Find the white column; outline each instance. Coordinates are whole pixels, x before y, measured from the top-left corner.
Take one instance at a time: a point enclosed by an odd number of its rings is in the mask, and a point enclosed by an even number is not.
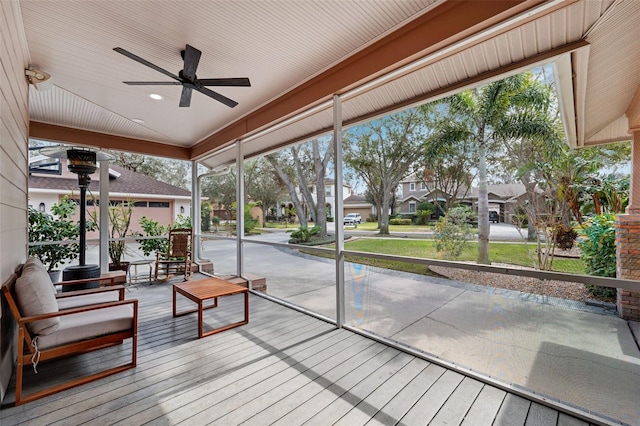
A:
[[[242,245],[243,241],[244,231],[244,179],[242,142],[237,140],[236,145],[237,150],[236,153],[236,190],[236,222],[237,244],[237,275],[242,276],[244,272],[243,249]]]
[[[339,329],[345,324],[345,296],[344,291],[345,287],[344,278],[344,235],[343,218],[344,214],[343,207],[343,180],[342,147],[342,119],[341,100],[338,95],[334,95],[333,100],[333,121],[334,129],[333,136],[334,152],[335,174],[334,178],[335,184],[335,212],[334,219],[336,244],[335,245],[336,275],[336,324]]]
[[[109,218],[108,214],[109,200],[109,161],[100,161],[99,194],[99,261],[101,273],[108,273],[109,256],[108,251],[109,227]]]
[[[194,254],[193,259],[199,261],[201,257],[200,247],[201,219],[200,215],[201,207],[201,203],[199,190],[198,169],[196,160],[191,161],[192,173],[192,183],[191,212],[192,231],[194,235],[193,250]]]

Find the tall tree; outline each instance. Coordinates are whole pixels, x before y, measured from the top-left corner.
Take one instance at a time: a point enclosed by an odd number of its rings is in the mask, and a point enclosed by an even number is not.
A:
[[[427,140],[423,147],[424,163],[424,172],[420,173],[429,187],[429,182],[433,183],[431,190],[437,191],[439,196],[443,197],[445,201],[446,211],[455,206],[459,198],[465,198],[477,173],[477,146],[473,143],[473,139],[468,125],[457,118],[436,110],[433,121],[433,133]],[[436,204],[437,209],[440,204]]]
[[[306,143],[292,147],[288,150],[265,157],[273,167],[281,181],[288,190],[292,202],[296,211],[301,227],[307,227],[307,218],[304,206],[309,208],[308,213],[315,224],[320,227],[319,235],[327,235],[326,218],[325,178],[329,164],[333,157],[333,144],[331,138],[322,139],[314,139]],[[316,197],[312,196],[315,190]],[[300,197],[304,200],[304,205]]]
[[[205,177],[202,181],[202,194],[208,198],[210,203],[218,208],[218,209],[223,208],[227,214],[227,218],[231,218],[231,213],[234,208],[236,201],[236,177],[235,168],[232,168],[228,173],[218,176]]]
[[[191,189],[191,165],[188,161],[175,160],[111,150],[109,152],[115,156],[114,163],[128,169],[151,177],[157,180],[168,184],[186,189]]]
[[[545,194],[557,193],[559,171],[558,167],[566,149],[562,138],[563,134],[562,125],[552,91],[550,86],[537,80],[531,72],[511,77],[512,91],[509,102],[510,108],[497,124],[495,122],[494,137],[505,154],[501,159],[501,163],[505,169],[514,170],[517,179],[524,185],[528,200],[526,211],[528,216],[528,239],[536,238],[536,225],[540,211],[539,207],[544,202]],[[566,210],[558,206],[557,211]]]
[[[532,93],[525,92],[528,87],[526,75],[521,74],[490,83],[484,86],[443,99],[440,103],[446,106],[451,114],[467,126],[467,130],[478,147],[478,171],[479,187],[478,210],[478,255],[477,262],[481,264],[489,264],[489,226],[487,180],[487,149],[495,149],[497,140],[527,138],[534,134],[538,127],[539,116],[531,113],[530,103],[535,101],[526,97]]]
[[[281,184],[274,169],[264,157],[257,160],[248,162],[245,164],[245,184],[246,188],[245,193],[249,200],[261,205],[262,209],[263,223],[266,223],[266,218],[269,208],[276,206],[278,202],[284,196],[285,191]]]
[[[282,185],[286,187],[292,204],[293,204],[300,226],[301,227],[307,227],[307,220],[303,205],[297,192],[298,184],[295,173],[290,161],[286,160],[284,151],[279,153],[271,154],[265,157],[274,169]]]
[[[401,180],[406,177],[415,165],[428,131],[426,120],[428,116],[425,108],[406,110],[371,122],[366,125],[357,127],[345,135],[343,149],[343,159],[346,165],[357,173],[364,181],[378,211],[378,220],[379,234],[384,235],[389,235],[389,212],[395,191]]]

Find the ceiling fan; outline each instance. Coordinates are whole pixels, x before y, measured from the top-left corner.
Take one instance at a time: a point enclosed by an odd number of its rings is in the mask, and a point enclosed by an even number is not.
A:
[[[182,85],[182,92],[179,105],[181,107],[189,107],[191,102],[192,91],[195,90],[216,100],[232,108],[236,106],[238,103],[204,86],[229,86],[250,87],[251,85],[248,78],[215,78],[197,79],[196,72],[201,55],[201,51],[187,44],[184,50],[181,51],[181,55],[184,62],[184,67],[177,76],[124,49],[116,46],[113,50],[131,59],[170,77],[177,81],[146,81],[142,82],[126,81],[122,82],[128,85]]]

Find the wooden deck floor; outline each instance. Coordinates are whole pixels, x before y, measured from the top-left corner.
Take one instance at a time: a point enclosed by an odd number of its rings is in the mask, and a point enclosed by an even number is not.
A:
[[[198,340],[196,314],[175,318],[171,314],[171,289],[169,283],[131,289],[126,297],[140,299],[138,366],[134,369],[18,407],[7,406],[13,399],[11,388],[0,413],[0,425],[82,424],[188,424],[192,426],[203,424],[355,425],[359,424],[450,425],[588,425],[579,420],[358,335],[256,296],[250,296],[250,324]],[[26,383],[55,381],[60,376],[106,364],[127,355],[126,345],[39,366],[37,375],[30,374]],[[234,321],[242,316],[242,295],[221,299],[218,308],[205,311],[205,321],[213,327],[219,319]]]

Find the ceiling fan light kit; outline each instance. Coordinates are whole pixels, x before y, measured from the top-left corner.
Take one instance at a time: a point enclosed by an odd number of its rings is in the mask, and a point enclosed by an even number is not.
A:
[[[181,54],[184,64],[184,68],[176,75],[126,50],[119,47],[114,48],[113,50],[133,60],[157,71],[171,78],[176,81],[124,81],[123,83],[129,85],[182,85],[182,90],[179,107],[190,107],[193,89],[220,102],[232,108],[238,103],[206,87],[208,86],[245,87],[251,87],[249,78],[215,78],[197,79],[196,72],[202,52],[199,50],[187,44]]]

